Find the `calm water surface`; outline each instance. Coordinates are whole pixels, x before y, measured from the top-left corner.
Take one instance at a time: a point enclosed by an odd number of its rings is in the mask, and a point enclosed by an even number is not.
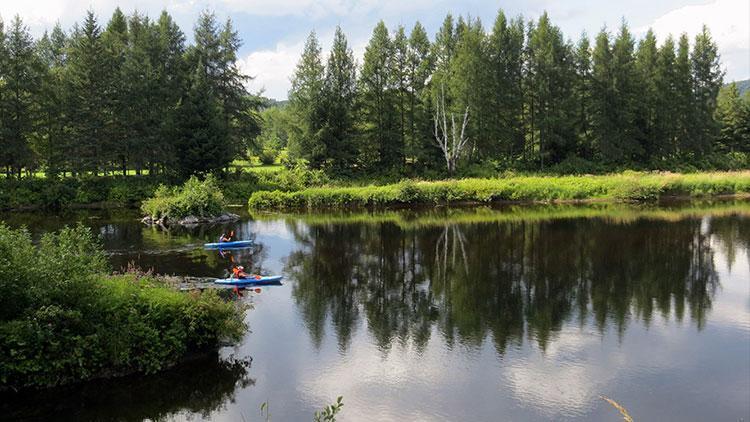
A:
[[[246,316],[251,329],[241,344],[158,375],[94,383],[45,393],[0,398],[0,419],[140,420],[144,419],[241,421],[258,420],[260,403],[269,401],[272,420],[311,420],[313,412],[342,394],[345,404],[340,420],[455,420],[478,421],[519,420],[622,420],[599,395],[609,396],[627,407],[636,420],[750,420],[750,202],[633,207],[619,205],[453,209],[347,214],[248,216],[233,226],[166,232],[141,226],[132,212],[84,212],[58,217],[35,214],[0,215],[9,225],[28,225],[35,236],[79,220],[101,234],[115,270],[131,263],[161,273],[207,276],[223,276],[235,260],[258,272],[285,275],[285,284],[245,298],[255,306]],[[202,243],[215,240],[224,229],[234,229],[241,238],[253,238],[258,246],[226,256],[202,249]]]

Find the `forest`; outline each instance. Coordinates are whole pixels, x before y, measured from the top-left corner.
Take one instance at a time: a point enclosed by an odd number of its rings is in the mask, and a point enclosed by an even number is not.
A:
[[[214,172],[225,167],[237,156],[245,155],[249,144],[259,132],[257,97],[250,96],[245,85],[249,78],[238,70],[236,59],[241,42],[229,19],[221,25],[211,11],[202,13],[195,24],[193,44],[188,45],[185,35],[165,10],[156,20],[137,13],[127,16],[118,7],[104,27],[90,10],[81,23],[66,31],[58,25],[35,41],[20,18],[16,16],[7,27],[0,21],[0,145],[0,163],[7,177],[21,177],[41,170],[48,176],[88,176],[135,173],[168,174],[185,178],[191,174]]]
[[[447,134],[453,146],[466,142],[456,162],[489,170],[490,175],[504,169],[535,171],[594,172],[626,168],[657,169],[713,168],[728,163],[747,168],[750,143],[750,96],[741,96],[735,84],[722,89],[723,73],[717,47],[706,27],[691,42],[685,34],[658,43],[653,30],[637,41],[624,21],[616,33],[603,28],[592,41],[585,32],[575,43],[566,38],[545,12],[537,21],[506,17],[501,10],[489,32],[479,19],[447,16],[432,42],[418,21],[408,34],[401,25],[391,32],[382,21],[376,25],[359,67],[342,31],[337,29],[326,65],[316,34],[311,32],[293,77],[288,106],[281,111],[267,110],[263,116],[274,123],[263,127],[262,144],[287,146],[290,157],[306,159],[313,167],[327,169],[336,174],[365,173],[425,175],[435,170],[453,172],[437,140]]]
[[[432,40],[418,21],[409,32],[402,25],[390,31],[382,21],[375,27],[361,63],[357,61],[342,29],[337,27],[329,55],[325,56],[315,32],[310,33],[292,78],[288,102],[271,101],[247,89],[250,78],[237,68],[237,52],[242,43],[230,19],[221,24],[212,12],[203,12],[195,23],[192,43],[165,10],[156,20],[136,12],[127,16],[118,8],[104,25],[91,11],[68,31],[58,25],[35,40],[19,16],[0,26],[0,164],[5,178],[160,174],[181,181],[194,174],[225,173],[234,160],[257,156],[262,160],[319,169],[336,179],[431,178],[459,175],[496,176],[505,170],[566,173],[597,173],[627,169],[679,170],[747,168],[750,149],[750,97],[731,85],[725,86],[717,46],[706,27],[691,41],[685,34],[659,42],[652,30],[637,40],[624,20],[616,32],[604,27],[592,40],[585,32],[575,42],[565,36],[546,13],[535,20],[506,17],[502,10],[489,30],[479,19],[448,16]]]

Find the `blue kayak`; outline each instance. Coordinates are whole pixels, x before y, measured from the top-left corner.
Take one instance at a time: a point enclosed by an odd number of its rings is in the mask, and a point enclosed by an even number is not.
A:
[[[204,248],[211,249],[221,249],[238,248],[242,248],[249,247],[253,245],[253,241],[247,240],[240,241],[234,241],[215,243],[208,243],[204,244]]]
[[[264,276],[260,277],[252,277],[241,279],[236,278],[218,279],[213,282],[217,284],[237,286],[251,286],[274,285],[281,285],[282,276]]]

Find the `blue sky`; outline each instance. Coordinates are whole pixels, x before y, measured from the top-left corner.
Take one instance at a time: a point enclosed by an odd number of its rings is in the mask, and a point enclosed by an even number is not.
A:
[[[490,28],[500,7],[510,16],[522,15],[527,19],[537,18],[544,10],[548,11],[553,22],[561,27],[567,37],[577,39],[584,29],[591,37],[604,26],[616,30],[622,18],[626,19],[633,31],[639,36],[652,26],[661,40],[669,33],[678,34],[686,31],[692,37],[704,22],[709,26],[719,46],[728,80],[750,79],[750,0],[635,0],[627,1],[541,0],[500,2],[473,0],[458,1],[438,0],[192,0],[24,0],[0,0],[0,14],[6,21],[18,13],[29,26],[34,34],[38,35],[58,21],[67,28],[82,18],[86,9],[93,9],[104,22],[118,4],[127,14],[136,10],[155,17],[163,8],[170,12],[191,39],[195,17],[204,9],[214,10],[221,20],[231,17],[244,42],[240,52],[239,64],[245,72],[256,77],[249,87],[255,91],[263,89],[268,97],[284,99],[290,84],[289,80],[307,34],[313,29],[317,32],[324,48],[328,48],[336,25],[342,25],[357,56],[361,57],[374,25],[382,18],[390,29],[402,24],[409,29],[419,19],[432,37],[447,13],[479,17],[486,28]]]

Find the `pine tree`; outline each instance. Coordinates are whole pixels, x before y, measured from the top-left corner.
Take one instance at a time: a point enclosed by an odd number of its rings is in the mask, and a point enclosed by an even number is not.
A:
[[[493,149],[503,154],[504,158],[514,160],[523,147],[523,102],[522,71],[524,40],[524,24],[521,18],[508,22],[503,12],[499,11],[488,42],[487,58],[489,62],[489,107],[488,136],[497,146]]]
[[[399,26],[397,29],[391,44],[392,50],[391,49],[390,71],[394,92],[395,110],[397,117],[397,135],[398,139],[394,142],[398,156],[396,158],[397,165],[396,170],[402,170],[405,164],[406,144],[406,140],[408,129],[411,126],[408,120],[410,114],[409,105],[409,57],[408,40],[403,26]]]
[[[683,157],[686,157],[695,150],[696,138],[695,111],[694,106],[693,85],[689,52],[689,42],[686,34],[682,34],[679,39],[675,64],[675,80],[674,115],[676,126],[676,134],[677,154]]]
[[[534,103],[529,107],[533,112],[533,125],[530,129],[538,140],[537,145],[539,162],[541,169],[547,164],[558,163],[575,151],[575,129],[571,116],[575,106],[575,98],[573,94],[573,85],[575,78],[575,69],[573,65],[572,47],[564,42],[560,29],[550,23],[548,15],[544,13],[529,31],[528,52],[528,69],[530,81],[528,99]]]
[[[485,90],[490,78],[486,51],[485,34],[481,21],[477,19],[466,22],[460,17],[461,29],[456,31],[458,35],[454,55],[451,59],[446,87],[453,102],[447,107],[456,112],[462,114],[468,108],[470,117],[468,121],[467,134],[469,141],[474,147],[470,150],[475,153],[475,158],[491,156],[497,152],[497,143],[492,142],[487,135],[487,127],[490,120],[489,114],[490,102]]]
[[[69,131],[71,138],[70,156],[72,160],[72,171],[77,174],[88,172],[95,174],[105,165],[102,137],[106,135],[107,115],[107,100],[102,94],[107,92],[107,75],[101,69],[106,69],[107,63],[99,25],[93,12],[89,11],[81,27],[74,30],[71,40],[71,44],[65,74],[65,89],[68,93],[66,106],[69,119]]]
[[[46,176],[55,177],[69,168],[70,158],[68,152],[70,139],[65,132],[67,122],[65,105],[64,72],[66,61],[67,37],[60,25],[56,24],[48,37],[46,32],[37,45],[38,53],[45,67],[40,95],[40,113],[38,125],[39,144],[38,148],[41,160],[46,168]]]
[[[363,65],[359,76],[358,95],[358,109],[360,113],[361,125],[360,129],[362,141],[361,148],[362,154],[361,161],[364,165],[371,164],[377,164],[377,169],[386,170],[402,165],[403,161],[403,145],[399,143],[395,98],[395,89],[391,66],[392,62],[392,47],[388,32],[384,24],[381,20],[375,27],[370,41],[365,51]]]
[[[734,82],[720,90],[717,101],[716,120],[720,127],[718,138],[717,149],[722,152],[741,152],[750,153],[750,94],[746,93],[744,98],[740,97],[739,90]]]
[[[293,117],[292,121],[293,126],[290,130],[289,147],[290,156],[295,159],[300,158],[307,160],[312,166],[318,168],[323,164],[326,156],[325,144],[321,142],[319,132],[322,126],[321,115],[323,111],[322,96],[324,73],[325,69],[322,63],[320,46],[314,30],[309,35],[306,41],[301,58],[297,64],[292,80],[292,86],[289,92],[290,112]]]
[[[723,81],[723,72],[720,65],[717,45],[713,42],[708,28],[704,25],[701,32],[696,36],[691,58],[695,119],[695,133],[693,149],[697,153],[705,153],[710,151],[712,143],[717,135],[718,127],[714,119],[717,97]]]
[[[322,118],[323,126],[320,132],[321,140],[327,150],[327,160],[326,167],[331,173],[339,175],[351,174],[356,156],[357,151],[354,139],[354,122],[352,112],[356,94],[356,67],[352,51],[341,28],[337,26],[331,51],[327,62],[323,90],[323,114]]]
[[[105,100],[109,115],[106,124],[106,134],[101,137],[102,149],[110,161],[119,163],[123,175],[127,174],[128,159],[132,156],[140,156],[133,151],[132,127],[128,127],[127,121],[135,117],[127,113],[128,102],[133,102],[132,93],[128,90],[127,84],[131,81],[139,81],[136,77],[123,74],[123,67],[129,54],[128,31],[128,21],[118,6],[115,10],[102,35],[102,43],[105,53],[106,67],[103,71],[107,78],[106,83],[106,91],[101,93]]]
[[[639,42],[636,54],[637,86],[639,93],[640,106],[636,110],[636,123],[640,137],[639,143],[644,153],[646,160],[652,161],[658,153],[660,145],[664,143],[661,139],[663,135],[657,131],[658,126],[657,119],[659,105],[657,80],[658,64],[658,52],[656,38],[653,31],[649,29],[644,39]]]
[[[180,177],[185,178],[194,174],[205,174],[221,170],[231,162],[233,156],[230,145],[226,142],[227,130],[220,104],[215,95],[206,72],[206,67],[199,62],[190,80],[190,88],[178,106],[176,114],[176,147],[179,152],[174,170]]]
[[[155,49],[152,53],[152,66],[155,73],[155,85],[152,91],[152,106],[155,123],[158,128],[155,142],[152,146],[152,161],[154,166],[160,166],[165,172],[174,160],[177,151],[175,147],[177,135],[175,126],[177,105],[186,89],[188,82],[188,66],[183,57],[186,51],[184,34],[166,11],[161,13],[157,23],[157,39]]]
[[[408,42],[408,94],[409,122],[405,147],[407,156],[413,157],[420,166],[428,165],[431,158],[435,157],[436,149],[432,146],[430,117],[431,113],[429,95],[426,85],[434,69],[434,61],[430,52],[431,46],[426,32],[420,23],[416,22],[410,34]]]
[[[628,163],[642,158],[643,149],[639,142],[642,137],[637,122],[637,115],[639,107],[639,81],[634,54],[635,42],[625,22],[623,22],[617,37],[612,45],[612,71],[614,86],[614,94],[613,98],[616,108],[612,137],[609,150],[609,157],[613,162]]]
[[[577,145],[576,150],[576,154],[580,157],[589,160],[593,159],[593,139],[591,118],[592,110],[592,63],[590,42],[586,33],[583,32],[576,46],[574,59],[576,75],[575,81],[573,85],[573,93],[575,100],[575,107],[573,111]]]
[[[35,135],[36,121],[39,110],[39,88],[41,84],[43,65],[35,49],[34,42],[27,28],[17,15],[12,22],[8,32],[5,47],[5,52],[3,84],[3,147],[0,153],[1,164],[20,179],[23,168],[30,169],[35,165],[34,153],[31,147]]]
[[[673,39],[670,35],[659,49],[655,79],[657,94],[657,99],[655,123],[655,130],[656,136],[654,140],[658,158],[665,159],[673,157],[679,149],[678,142],[678,133],[679,111],[677,100],[679,96],[677,91],[678,85],[676,66],[675,45]]]

